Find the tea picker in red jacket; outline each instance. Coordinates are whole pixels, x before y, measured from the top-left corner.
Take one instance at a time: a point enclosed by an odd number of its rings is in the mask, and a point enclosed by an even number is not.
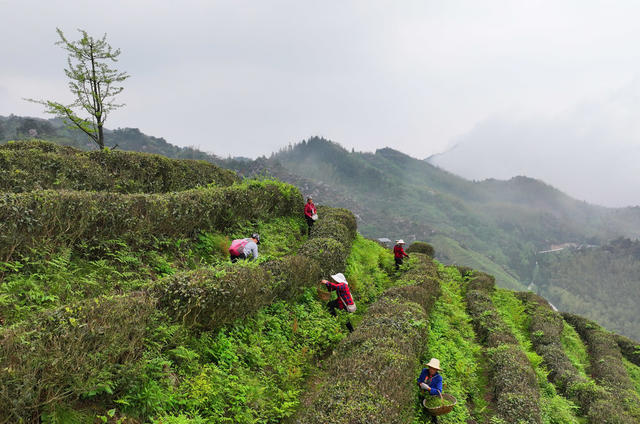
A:
[[[405,253],[404,248],[403,250],[404,241],[401,239],[396,241],[396,245],[394,246],[394,250],[395,266],[396,270],[399,270],[400,265],[404,264],[403,263],[403,258],[405,257],[409,257],[409,255]]]
[[[308,236],[310,236],[311,229],[315,221],[318,219],[316,206],[314,205],[313,200],[310,195],[307,199],[307,203],[305,204],[304,211],[305,218],[308,226]]]
[[[338,273],[330,276],[336,283],[326,280],[322,280],[322,283],[324,283],[329,291],[336,291],[338,295],[336,299],[332,300],[327,303],[331,315],[336,316],[336,312],[335,309],[345,310],[350,313],[356,312],[356,306],[351,295],[347,280],[342,273]],[[354,329],[348,317],[346,325],[349,332],[352,332]]]

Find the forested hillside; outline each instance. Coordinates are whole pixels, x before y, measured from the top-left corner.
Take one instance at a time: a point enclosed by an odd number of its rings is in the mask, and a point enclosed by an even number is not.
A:
[[[597,321],[607,328],[640,340],[640,315],[637,308],[640,303],[640,242],[621,238],[600,247],[577,249],[570,249],[538,255],[539,271],[536,276],[535,282],[536,290],[561,310],[572,311]]]
[[[37,142],[7,144],[0,151],[14,160],[0,162],[0,171],[23,176],[4,185],[0,194],[0,423],[120,423],[192,424],[213,423],[429,423],[415,379],[430,357],[440,358],[446,393],[457,399],[451,413],[440,417],[440,423],[640,423],[640,343],[605,331],[599,325],[578,316],[554,312],[545,300],[531,293],[496,288],[493,277],[467,267],[445,266],[417,249],[399,271],[394,270],[391,250],[359,235],[355,216],[350,211],[323,206],[309,237],[302,216],[303,197],[296,187],[270,179],[241,179],[211,164],[163,159],[145,154],[111,151],[86,153]],[[333,317],[324,304],[329,293],[317,283],[336,271],[345,273],[358,308],[349,318],[344,311]],[[256,231],[261,235],[258,261],[230,264],[226,249],[230,241]],[[348,318],[355,326],[351,334],[344,325]],[[91,168],[91,174],[75,174],[73,170]],[[31,162],[47,165],[40,174]]]
[[[276,154],[273,158],[291,172],[304,177],[330,184],[351,196],[354,205],[353,210],[362,218],[361,229],[368,236],[411,239],[427,239],[437,247],[442,260],[462,263],[461,259],[471,259],[478,268],[501,268],[512,277],[498,278],[503,285],[516,285],[515,281],[530,282],[535,266],[535,253],[556,244],[568,242],[598,244],[618,236],[637,237],[640,233],[640,208],[610,209],[595,206],[574,200],[542,182],[524,177],[518,177],[508,181],[487,180],[480,182],[471,182],[437,168],[425,162],[390,149],[381,149],[373,153],[348,152],[337,144],[318,138],[312,138]],[[415,233],[409,222],[421,223],[423,232]]]

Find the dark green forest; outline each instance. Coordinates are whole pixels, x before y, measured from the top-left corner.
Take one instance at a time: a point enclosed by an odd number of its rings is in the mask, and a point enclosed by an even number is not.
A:
[[[559,252],[538,255],[539,272],[536,278],[537,290],[561,310],[570,311],[590,318],[597,321],[604,327],[640,340],[640,315],[637,308],[640,303],[640,241],[620,238],[598,248],[569,249]]]

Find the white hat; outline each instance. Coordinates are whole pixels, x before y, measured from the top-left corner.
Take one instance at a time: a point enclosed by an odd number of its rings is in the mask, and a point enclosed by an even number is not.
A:
[[[439,360],[435,358],[431,358],[431,360],[425,365],[428,367],[435,368],[433,369],[441,370],[440,366],[440,362]]]
[[[405,242],[401,239],[400,239],[395,242],[398,244],[405,244]]]
[[[337,282],[340,283],[344,283],[348,285],[348,283],[345,277],[342,273],[338,273],[330,276]]]

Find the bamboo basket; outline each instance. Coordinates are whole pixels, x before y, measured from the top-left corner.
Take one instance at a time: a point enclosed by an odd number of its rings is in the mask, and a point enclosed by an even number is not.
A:
[[[457,401],[455,397],[449,394],[444,394],[440,392],[440,397],[442,405],[437,407],[428,407],[426,403],[426,399],[423,400],[423,405],[431,415],[437,416],[446,414],[452,411],[454,406],[456,405]],[[445,399],[453,403],[446,405],[444,405],[444,402]]]
[[[320,283],[317,288],[317,295],[320,301],[326,302],[330,300],[331,298],[331,294],[327,289],[327,288],[324,284]]]

